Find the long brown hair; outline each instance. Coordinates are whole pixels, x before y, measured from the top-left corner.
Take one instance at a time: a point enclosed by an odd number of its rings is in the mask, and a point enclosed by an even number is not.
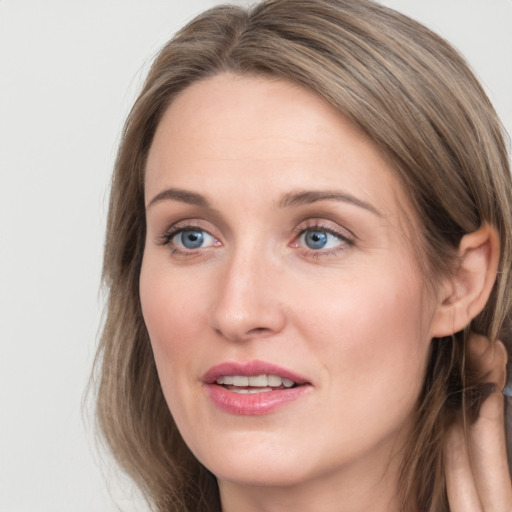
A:
[[[267,0],[249,9],[231,6],[216,7],[195,18],[160,51],[126,122],[112,181],[104,261],[103,278],[108,294],[107,313],[96,361],[98,384],[97,418],[103,434],[119,464],[128,472],[158,511],[213,511],[221,509],[215,478],[191,454],[178,433],[161,391],[139,300],[139,277],[145,237],[144,174],[146,158],[160,118],[176,96],[192,83],[224,71],[241,74],[274,76],[291,81],[319,94],[368,135],[388,155],[405,186],[422,226],[417,247],[427,287],[452,269],[461,237],[487,222],[496,228],[501,244],[500,266],[493,291],[483,312],[465,330],[445,339],[433,339],[427,377],[418,403],[415,427],[402,464],[398,490],[403,510],[448,511],[443,468],[442,445],[447,418],[459,409],[467,418],[474,409],[469,402],[485,384],[477,381],[466,361],[465,350],[470,329],[494,339],[510,335],[512,300],[511,266],[512,250],[512,190],[509,165],[500,123],[483,90],[459,54],[450,45],[417,22],[369,0]]]

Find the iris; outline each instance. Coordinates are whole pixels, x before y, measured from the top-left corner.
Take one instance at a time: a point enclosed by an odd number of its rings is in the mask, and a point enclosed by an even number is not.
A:
[[[328,236],[326,232],[322,231],[309,231],[305,233],[305,242],[307,246],[311,249],[322,249],[326,245],[328,240]]]
[[[185,248],[190,249],[195,249],[201,247],[203,243],[204,239],[203,232],[196,230],[183,230],[180,236],[181,242]]]

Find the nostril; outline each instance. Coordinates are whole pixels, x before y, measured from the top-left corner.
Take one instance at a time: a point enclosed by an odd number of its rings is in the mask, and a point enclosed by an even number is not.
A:
[[[257,328],[255,328],[250,331],[251,332],[258,333],[267,331],[268,329],[261,327]]]
[[[232,332],[226,331],[221,328],[214,328],[216,334],[223,337],[236,341],[240,341],[247,340],[253,338],[263,338],[272,335],[273,332],[272,329],[263,327],[258,327],[250,329],[245,332]]]
[[[248,335],[259,336],[268,334],[272,331],[270,329],[262,327],[257,327],[259,328],[254,328],[247,332]]]

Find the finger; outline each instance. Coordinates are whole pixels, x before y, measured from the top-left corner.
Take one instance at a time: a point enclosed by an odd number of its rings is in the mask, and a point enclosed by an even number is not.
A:
[[[462,426],[457,422],[449,428],[446,436],[444,450],[446,482],[448,498],[451,512],[484,512],[478,493],[471,467]]]
[[[512,486],[510,480],[507,457],[504,421],[504,401],[502,393],[493,393],[482,405],[478,419],[469,429],[469,438],[471,459],[476,486],[482,503],[486,512],[508,511],[512,509]]]
[[[507,457],[506,441],[504,423],[504,399],[501,392],[497,392],[490,395],[482,405],[477,420],[469,427],[468,434],[470,463],[473,469],[474,481],[482,504],[486,512],[508,511],[512,509],[512,486],[510,480]],[[487,381],[495,384],[500,391],[505,386],[506,379],[506,368],[507,354],[504,346],[500,341],[492,344],[485,337],[473,336],[470,342],[470,356],[477,364],[477,368],[482,377]]]
[[[506,376],[507,352],[504,344],[500,341],[496,341],[492,343],[485,337],[481,335],[472,334],[469,343],[469,356],[475,364],[481,379],[485,379],[485,381],[494,383],[501,392],[506,384]]]

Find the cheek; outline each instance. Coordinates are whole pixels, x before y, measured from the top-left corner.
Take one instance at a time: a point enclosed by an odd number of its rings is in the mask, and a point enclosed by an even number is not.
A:
[[[397,406],[395,413],[402,418],[409,413],[414,406],[423,384],[430,343],[428,328],[429,311],[422,297],[422,284],[413,272],[400,273],[390,270],[375,276],[368,272],[365,278],[337,283],[328,292],[329,300],[321,300],[317,293],[306,296],[301,317],[310,320],[303,323],[303,327],[321,360],[324,372],[335,394],[334,399],[346,410],[360,411],[373,417],[380,411],[391,422],[396,420],[386,408]]]
[[[181,281],[178,277],[171,274],[166,265],[160,268],[148,259],[143,263],[140,280],[140,294],[143,316],[150,339],[159,378],[166,401],[177,424],[186,424],[187,412],[187,404],[196,403],[200,390],[198,386],[187,386],[182,384],[198,382],[198,377],[193,365],[201,351],[196,341],[200,338],[201,324],[200,317],[204,317],[204,291],[192,280]]]
[[[182,359],[195,350],[193,340],[197,339],[200,324],[199,317],[204,316],[205,290],[197,285],[192,278],[184,282],[169,273],[168,269],[162,268],[150,258],[145,258],[142,266],[140,280],[140,293],[141,305],[144,319],[149,335],[159,373],[174,366],[168,375],[173,375],[182,369]]]

